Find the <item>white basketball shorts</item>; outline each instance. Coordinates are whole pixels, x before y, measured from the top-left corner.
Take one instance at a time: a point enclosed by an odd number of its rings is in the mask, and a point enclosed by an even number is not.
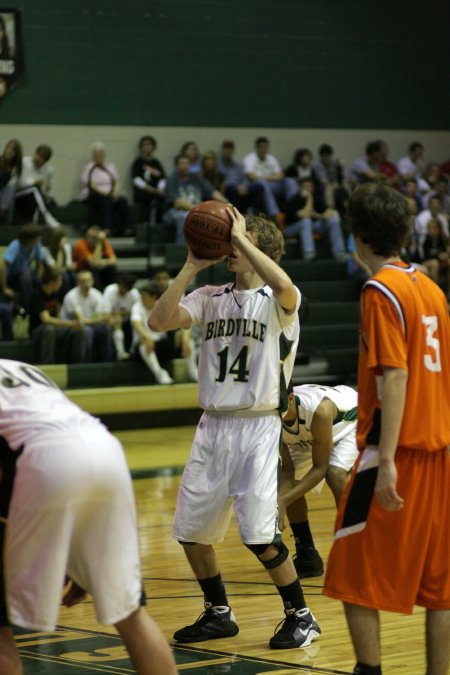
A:
[[[281,425],[278,415],[248,416],[220,416],[204,413],[197,428],[190,454],[183,476],[178,496],[173,535],[177,540],[205,544],[211,544],[223,541],[231,518],[233,507],[237,518],[241,540],[247,544],[258,544],[271,543],[280,536],[277,517],[277,505]]]
[[[356,423],[351,423],[344,436],[338,441],[334,445],[330,455],[329,466],[340,468],[347,472],[351,470],[359,454],[357,449],[355,432],[356,428]],[[308,472],[312,467],[312,456],[310,448],[302,448],[297,445],[288,445],[289,451],[295,471],[294,475],[296,480],[301,480]],[[316,493],[320,493],[326,480],[322,480],[310,491]]]
[[[38,630],[53,630],[57,621],[62,590],[66,574],[81,587],[92,594],[98,621],[107,624],[114,624],[130,615],[139,605],[142,589],[134,496],[131,480],[122,447],[118,441],[105,430],[87,426],[72,432],[39,434],[24,450],[17,463],[17,470],[8,518],[5,552],[5,571],[9,619],[13,624]]]

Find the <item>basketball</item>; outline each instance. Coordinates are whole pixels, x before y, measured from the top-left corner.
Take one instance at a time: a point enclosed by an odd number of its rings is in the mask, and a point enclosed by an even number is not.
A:
[[[230,250],[232,219],[226,210],[227,204],[214,200],[209,200],[201,203],[190,210],[186,218],[184,226],[184,232],[186,241],[193,254],[198,258],[215,259],[229,254]]]

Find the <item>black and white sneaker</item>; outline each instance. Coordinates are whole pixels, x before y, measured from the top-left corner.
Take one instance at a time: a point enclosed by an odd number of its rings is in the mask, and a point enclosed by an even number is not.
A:
[[[315,618],[309,608],[305,608],[291,613],[285,612],[286,618],[283,620],[281,628],[277,631],[278,625],[275,632],[269,643],[270,648],[275,649],[284,649],[298,647],[306,647],[315,639],[320,636],[321,631]]]
[[[321,557],[317,550],[313,547],[309,547],[297,552],[297,554],[292,558],[299,578],[314,577],[322,576],[324,572],[324,565]]]
[[[173,637],[176,641],[184,643],[189,643],[215,639],[231,637],[237,635],[239,631],[234,614],[228,606],[212,606],[205,602],[205,610],[200,616],[194,624],[185,627],[175,632]]]

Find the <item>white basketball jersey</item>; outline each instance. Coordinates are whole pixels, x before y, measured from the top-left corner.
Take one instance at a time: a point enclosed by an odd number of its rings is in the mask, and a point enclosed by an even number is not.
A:
[[[0,436],[4,438],[13,450],[17,450],[20,446],[40,433],[52,430],[67,430],[82,426],[93,425],[98,429],[103,427],[99,421],[82,410],[68,399],[63,393],[44,373],[34,366],[28,364],[6,359],[0,359]]]
[[[311,431],[312,419],[317,408],[324,398],[331,400],[337,407],[338,413],[333,424],[333,446],[355,428],[356,421],[357,392],[350,387],[343,385],[334,387],[312,384],[305,385],[295,386],[293,390],[297,405],[298,419],[291,427],[283,423],[282,441],[288,445],[299,445],[303,447],[312,446],[313,438]]]
[[[240,291],[231,283],[220,287],[206,286],[192,292],[180,303],[189,313],[193,322],[202,325],[202,341],[199,364],[199,404],[203,409],[211,411],[251,410],[257,412],[272,411],[280,408],[280,397],[292,374],[300,331],[298,313],[301,298],[299,290],[296,310],[290,315],[286,314],[276,300],[271,288],[266,285],[260,288]]]

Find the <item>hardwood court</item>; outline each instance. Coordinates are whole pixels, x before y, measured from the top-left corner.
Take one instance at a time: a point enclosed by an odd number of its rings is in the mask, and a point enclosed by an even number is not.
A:
[[[322,637],[304,649],[275,651],[268,649],[267,644],[277,624],[283,617],[282,604],[265,571],[239,540],[235,521],[232,521],[227,538],[217,549],[228,594],[241,631],[235,638],[210,641],[174,649],[179,671],[194,674],[255,675],[268,672],[284,675],[291,673],[350,673],[355,662],[341,604],[321,595],[323,577],[303,581],[306,598],[322,629]],[[194,431],[193,427],[117,432],[126,449],[130,467],[135,475],[150,475],[135,480],[143,570],[149,611],[158,622],[169,640],[174,630],[195,620],[203,610],[201,594],[185,559],[182,547],[171,538],[171,527],[181,469],[186,458]],[[37,673],[56,675],[88,675],[96,673],[132,673],[133,669],[120,642],[111,628],[96,623],[91,601],[80,606],[61,610],[58,632],[50,634],[21,631],[18,637],[27,675]],[[384,672],[421,675],[425,672],[423,634],[424,611],[417,609],[412,617],[390,614],[382,614],[382,642],[384,654]],[[310,518],[317,546],[325,560],[331,543],[335,509],[329,490],[325,487],[320,495],[309,496]],[[293,551],[292,540],[285,534],[286,543]]]

